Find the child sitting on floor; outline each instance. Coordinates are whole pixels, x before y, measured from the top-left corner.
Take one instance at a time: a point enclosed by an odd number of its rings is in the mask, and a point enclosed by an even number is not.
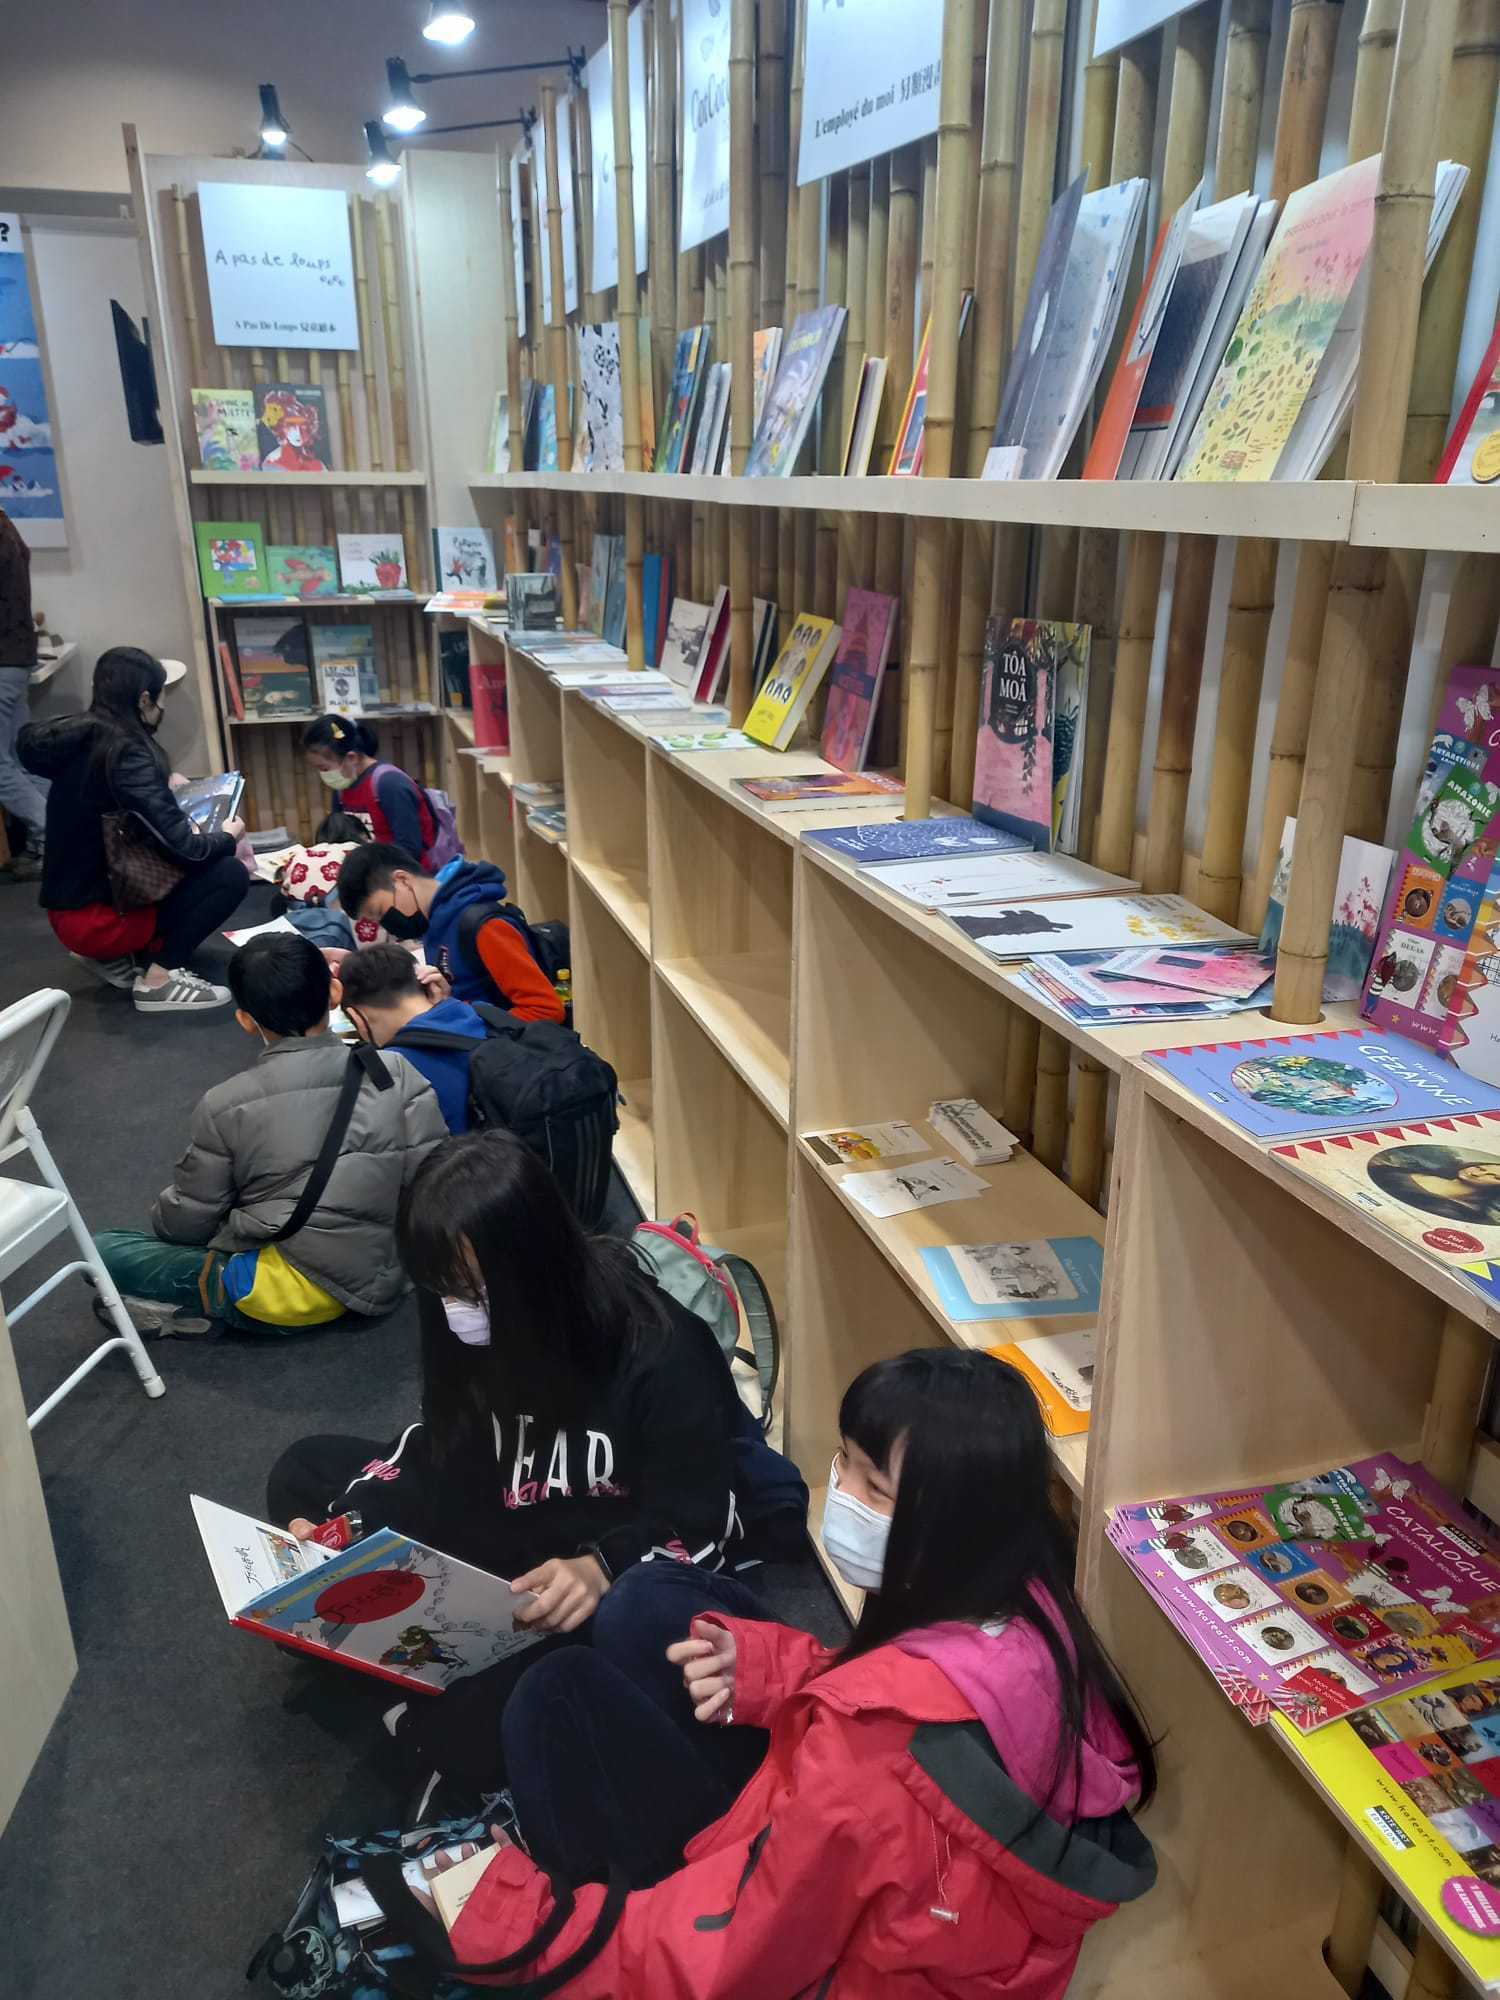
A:
[[[449,995],[447,985],[427,968],[420,971],[412,953],[398,943],[372,944],[345,957],[338,966],[339,1002],[362,1040],[379,1049],[395,1049],[432,1084],[450,1132],[461,1133],[469,1129],[469,1053],[459,1050],[440,1050],[407,1045],[402,1036],[409,1026],[483,1039],[490,1030],[470,1005]]]
[[[392,1308],[405,1289],[393,1235],[398,1201],[423,1157],[447,1134],[440,1109],[428,1084],[399,1055],[386,1059],[387,1080],[369,1076],[360,1086],[337,1159],[310,1216],[282,1248],[273,1238],[294,1213],[329,1129],[353,1056],[328,1030],[332,974],[322,954],[302,937],[272,933],[250,939],[230,963],[228,979],[240,1027],[265,1045],[254,1066],[207,1091],[193,1114],[190,1143],[152,1212],[152,1232],[107,1231],[96,1239],[102,1256],[143,1333],[203,1334],[212,1319],[238,1327],[287,1329],[326,1323],[349,1311],[376,1316]]]

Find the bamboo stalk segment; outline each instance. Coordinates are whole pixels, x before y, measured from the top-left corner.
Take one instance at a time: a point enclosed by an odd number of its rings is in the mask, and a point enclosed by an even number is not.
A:
[[[824,241],[824,305],[846,304],[849,190],[847,173],[834,175],[825,183],[827,208]],[[846,376],[845,347],[842,341],[826,377],[818,435],[818,470],[826,476],[836,476],[839,470],[840,422]],[[837,540],[834,514],[820,511],[817,516],[815,608],[819,616],[837,618]]]
[[[1009,1012],[1006,1037],[1002,1122],[1023,1141],[1031,1137],[1041,1025],[1033,1017],[1013,1007]]]
[[[1346,1846],[1337,1902],[1325,1950],[1326,1961],[1330,1972],[1348,1995],[1357,1996],[1365,1984],[1370,1943],[1384,1886],[1382,1877],[1360,1848],[1352,1841]]]
[[[1073,1067],[1074,1105],[1069,1145],[1068,1180],[1074,1191],[1085,1201],[1096,1208],[1100,1206],[1104,1175],[1104,1149],[1109,1078],[1106,1069],[1092,1057],[1078,1056]]]
[[[1119,56],[1116,50],[1102,55],[1094,53],[1097,25],[1098,0],[1093,0],[1086,14],[1087,54],[1083,85],[1082,138],[1082,165],[1087,177],[1088,192],[1095,191],[1108,183],[1113,143],[1119,82]]]
[[[368,279],[366,244],[366,218],[368,203],[364,197],[355,197],[351,203],[352,242],[359,344],[362,372],[367,469],[384,470],[383,427],[380,412]],[[252,370],[258,357],[258,352],[252,355]],[[255,379],[264,380],[263,372]]]
[[[594,215],[591,119],[587,89],[570,96],[568,113],[572,119],[571,147],[576,189],[575,208],[579,241],[579,286],[585,322],[596,323],[605,318],[605,302],[593,288]],[[643,11],[648,24],[651,16],[651,0],[643,0]]]
[[[1445,1314],[1439,1341],[1432,1389],[1424,1420],[1421,1457],[1424,1465],[1450,1491],[1461,1494],[1466,1490],[1474,1437],[1494,1346],[1484,1329],[1453,1309]]]
[[[1172,74],[1170,106],[1161,188],[1162,217],[1169,217],[1182,205],[1204,174],[1209,108],[1212,93],[1218,10],[1215,0],[1206,0],[1179,18]]]
[[[1419,1931],[1413,1951],[1412,1966],[1402,2000],[1453,2000],[1460,1989],[1457,1970],[1435,1937],[1425,1930]]]
[[[1372,155],[1381,148],[1389,102],[1402,0],[1367,0],[1358,41],[1354,90],[1351,103],[1348,156],[1352,162]]]
[[[1167,639],[1152,786],[1148,814],[1147,844],[1143,883],[1148,892],[1175,891],[1181,887],[1184,832],[1201,685],[1204,644],[1208,623],[1217,547],[1214,537],[1186,536],[1179,538],[1177,569]]]
[[[203,342],[192,265],[187,196],[180,185],[173,187],[171,196],[181,288],[183,316],[188,336],[194,385],[203,384],[205,371]]]
[[[399,281],[391,199],[386,197],[376,199],[375,210],[381,274],[382,311],[396,470],[411,469],[411,432],[406,383],[404,320]]]
[[[512,471],[521,471],[524,459],[523,382],[519,333],[519,303],[515,287],[516,266],[511,185],[513,166],[510,154],[502,147],[498,156],[498,200],[501,237],[501,274],[504,326],[504,360],[507,395],[509,462]],[[526,501],[523,489],[514,489],[509,497],[518,545],[524,550],[526,530]]]
[[[731,162],[728,270],[729,288],[731,465],[734,475],[742,475],[749,455],[753,429],[754,320],[753,297],[757,262],[754,238],[756,0],[731,0],[731,35],[729,65]],[[729,519],[730,651],[729,702],[732,720],[737,726],[749,711],[752,699],[754,638],[753,611],[753,565],[756,524],[752,510],[735,508]]]
[[[1114,140],[1109,172],[1111,182],[1149,171],[1152,154],[1159,78],[1160,35],[1151,33],[1127,44],[1119,51]]]
[[[1160,535],[1141,533],[1130,536],[1107,740],[1108,745],[1095,848],[1096,863],[1111,872],[1129,874],[1133,858],[1136,801],[1164,545]]]
[[[1066,1148],[1069,1068],[1067,1043],[1051,1029],[1042,1029],[1038,1038],[1037,1070],[1033,1117],[1032,1153],[1054,1174],[1061,1174]]]
[[[573,427],[569,413],[569,365],[565,286],[565,263],[560,186],[557,91],[554,85],[545,84],[540,95],[546,156],[545,199],[546,254],[549,260],[551,309],[548,318],[549,369],[555,398],[558,468],[565,473],[573,469]],[[563,620],[568,629],[578,624],[578,597],[573,512],[569,498],[561,495],[558,506]],[[633,264],[633,214],[630,235],[620,237],[620,264]]]
[[[652,187],[654,196],[648,247],[654,289],[652,335],[657,410],[664,412],[666,392],[670,384],[676,333],[679,327],[677,289],[678,272],[676,215],[675,154],[678,44],[669,9],[663,4],[655,19],[652,68],[654,81],[651,106]]]
[[[767,0],[758,10],[758,71],[756,97],[759,145],[760,217],[760,291],[762,323],[768,326],[781,324],[786,299],[786,255],[788,204],[788,139],[786,85],[786,0]]]
[[[622,429],[625,470],[638,472],[642,467],[637,274],[634,253],[634,172],[630,119],[628,34],[628,0],[609,0],[617,239],[619,244],[617,303],[621,361]],[[627,497],[624,504],[627,646],[630,667],[640,669],[645,664],[643,579],[644,541],[642,502],[636,497]]]
[[[1370,286],[1351,429],[1350,477],[1387,483],[1399,476],[1404,422],[1410,390],[1433,188],[1441,100],[1452,58],[1459,0],[1407,1],[1402,10],[1369,261]],[[1386,572],[1385,552],[1344,546],[1336,554],[1317,676],[1272,1012],[1278,1021],[1318,1019],[1332,909],[1356,744],[1347,719],[1360,712],[1380,613]]]
[[[1026,115],[1023,129],[1013,304],[1013,323],[1020,325],[1054,195],[1057,143],[1060,115],[1067,8],[1066,0],[1035,0],[1030,38]]]
[[[1254,181],[1269,48],[1271,17],[1270,0],[1231,0],[1212,197],[1217,201],[1252,188]]]

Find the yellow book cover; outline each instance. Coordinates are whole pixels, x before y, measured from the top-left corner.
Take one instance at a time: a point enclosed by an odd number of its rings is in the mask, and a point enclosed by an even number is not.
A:
[[[837,647],[842,629],[829,619],[800,613],[744,723],[744,732],[756,742],[781,751],[789,746]]]
[[[1094,1369],[1094,1337],[1090,1331],[1039,1336],[991,1346],[988,1352],[1013,1366],[1028,1379],[1037,1396],[1045,1424],[1051,1435],[1062,1437],[1086,1434],[1089,1428],[1092,1381]]]
[[[1451,1671],[1410,1692],[1303,1735],[1281,1714],[1270,1718],[1288,1752],[1311,1773],[1338,1811],[1427,1924],[1460,1959],[1480,1988],[1500,1989],[1500,1666],[1492,1659]]]

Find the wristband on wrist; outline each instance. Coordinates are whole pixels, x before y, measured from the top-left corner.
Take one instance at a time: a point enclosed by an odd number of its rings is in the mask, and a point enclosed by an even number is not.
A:
[[[611,1584],[616,1580],[614,1571],[609,1561],[597,1543],[588,1543],[580,1546],[578,1553],[592,1556],[600,1566],[607,1584]]]

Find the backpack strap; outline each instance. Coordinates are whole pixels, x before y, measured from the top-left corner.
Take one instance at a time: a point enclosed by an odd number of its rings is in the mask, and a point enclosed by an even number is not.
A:
[[[518,909],[507,901],[497,899],[491,902],[472,904],[463,911],[456,928],[455,939],[460,952],[479,970],[489,976],[478,947],[478,935],[490,921],[497,919],[508,923],[520,934],[530,950],[531,942],[525,922]],[[509,1009],[503,994],[494,980],[490,977],[490,985],[496,995],[500,1011],[508,1013]]]
[[[398,1053],[410,1048],[457,1052],[471,1052],[481,1047],[488,1038],[467,1035],[454,1031],[428,1029],[412,1027],[402,1030],[390,1045]]]
[[[779,1330],[773,1303],[761,1277],[754,1265],[736,1253],[724,1252],[719,1260],[734,1283],[749,1333],[753,1352],[736,1348],[736,1357],[755,1367],[759,1378],[762,1400],[761,1429],[768,1433],[772,1422],[774,1394],[779,1380],[780,1360]]]
[[[383,775],[393,773],[408,778],[417,792],[420,804],[419,815],[423,820],[423,849],[430,848],[436,839],[439,828],[437,815],[425,787],[397,765],[383,761],[377,763],[367,775],[371,786],[371,796],[378,802],[380,780]]]
[[[280,1243],[300,1231],[310,1219],[324,1193],[342,1149],[362,1083],[368,1078],[378,1090],[390,1090],[396,1082],[375,1048],[360,1043],[351,1049],[334,1112],[317,1156],[293,1210],[284,1223],[257,1245]]]

